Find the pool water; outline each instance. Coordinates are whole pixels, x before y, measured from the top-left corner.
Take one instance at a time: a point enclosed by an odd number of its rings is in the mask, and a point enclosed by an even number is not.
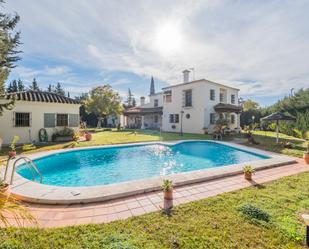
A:
[[[103,185],[153,177],[156,176],[196,170],[205,169],[269,158],[269,157],[252,153],[221,144],[208,141],[192,141],[188,142],[183,142],[172,146],[157,144],[127,146],[108,148],[95,148],[59,153],[41,158],[34,161],[43,176],[43,184],[62,186],[86,186]],[[27,179],[32,180],[32,174],[25,166],[21,165],[17,170],[18,173]]]

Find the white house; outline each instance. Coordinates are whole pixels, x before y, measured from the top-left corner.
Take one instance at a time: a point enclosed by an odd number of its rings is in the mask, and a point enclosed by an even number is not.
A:
[[[126,122],[128,128],[155,129],[162,129],[162,131],[173,132],[196,133],[212,132],[218,119],[223,118],[229,120],[228,129],[232,131],[240,131],[240,114],[241,108],[238,102],[238,95],[239,89],[204,79],[189,81],[189,70],[183,71],[184,81],[182,83],[163,88],[163,92],[155,93],[153,79],[151,83],[151,89],[149,97],[149,101],[146,105],[143,96],[141,99],[141,105],[137,107],[129,109],[124,113],[127,119]]]
[[[4,97],[6,102],[10,100],[15,96],[16,101],[13,110],[5,110],[0,118],[0,138],[2,138],[4,144],[9,144],[13,137],[16,135],[20,137],[19,143],[30,143],[39,141],[39,133],[40,129],[44,128],[48,135],[48,139],[50,142],[52,134],[57,130],[65,127],[73,128],[76,132],[79,128],[79,109],[80,105],[79,102],[73,99],[48,92],[26,91],[16,93],[8,94]]]

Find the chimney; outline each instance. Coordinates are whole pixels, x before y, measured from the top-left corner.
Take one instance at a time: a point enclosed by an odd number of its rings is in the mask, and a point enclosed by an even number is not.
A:
[[[142,107],[145,103],[145,97],[141,96],[143,97],[140,97],[140,104]]]
[[[182,83],[188,83],[189,81],[189,75],[190,71],[186,69],[186,70],[183,71],[183,80],[184,82]]]

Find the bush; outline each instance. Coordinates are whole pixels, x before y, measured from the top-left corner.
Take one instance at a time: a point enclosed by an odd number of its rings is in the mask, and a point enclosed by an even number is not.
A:
[[[254,221],[256,220],[263,221],[267,223],[270,221],[270,217],[271,217],[267,212],[251,204],[245,203],[237,208],[237,210],[243,214],[244,216],[250,220]]]

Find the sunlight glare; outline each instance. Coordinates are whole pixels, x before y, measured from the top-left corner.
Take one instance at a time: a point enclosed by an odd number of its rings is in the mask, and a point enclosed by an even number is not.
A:
[[[175,53],[180,51],[182,46],[182,42],[183,38],[179,27],[180,26],[175,23],[171,22],[169,22],[159,26],[158,27],[155,33],[155,47],[160,53],[168,55],[172,53]]]

